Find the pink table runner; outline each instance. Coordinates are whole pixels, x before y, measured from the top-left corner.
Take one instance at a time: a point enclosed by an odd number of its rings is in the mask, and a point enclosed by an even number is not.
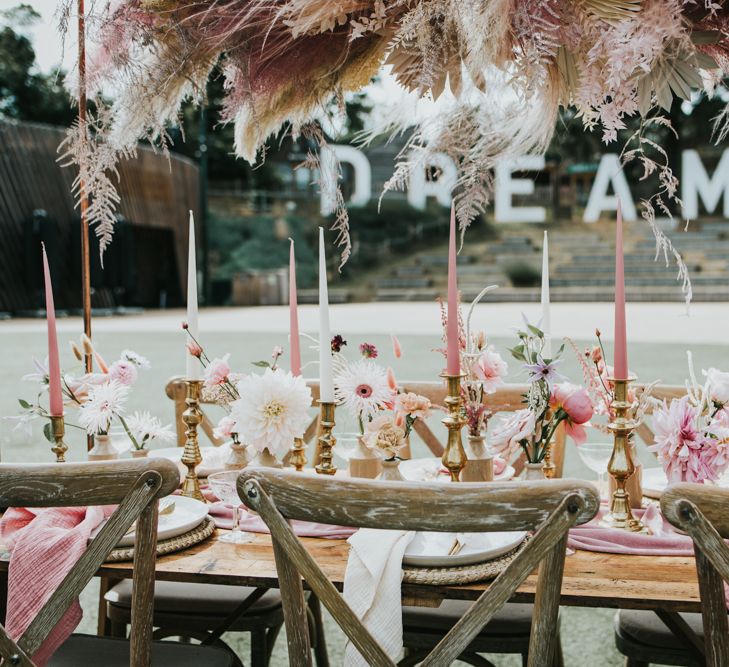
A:
[[[345,539],[351,536],[358,529],[347,527],[293,520],[291,525],[296,535],[303,537],[316,537],[330,539]],[[209,488],[203,487],[201,491],[210,504],[209,509],[209,514],[215,522],[217,527],[230,530],[233,526],[233,511],[231,507],[219,501]],[[256,514],[241,508],[240,529],[249,532],[268,533],[270,532],[264,521]]]
[[[652,534],[638,534],[616,529],[601,527],[598,523],[608,510],[607,505],[603,503],[597,516],[592,521],[574,528],[569,531],[568,546],[572,549],[580,549],[599,552],[638,555],[694,556],[692,538],[677,532],[663,517],[658,506],[652,503],[644,510],[634,510],[634,515],[650,528]]]

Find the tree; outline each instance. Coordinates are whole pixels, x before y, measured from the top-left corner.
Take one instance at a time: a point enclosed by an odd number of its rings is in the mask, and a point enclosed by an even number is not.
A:
[[[28,4],[21,4],[13,8],[0,13],[0,93],[0,115],[13,119],[46,123],[67,126],[74,120],[75,114],[67,94],[61,85],[62,73],[46,75],[37,70],[35,52],[29,39],[16,30],[32,25],[40,19],[40,15]]]

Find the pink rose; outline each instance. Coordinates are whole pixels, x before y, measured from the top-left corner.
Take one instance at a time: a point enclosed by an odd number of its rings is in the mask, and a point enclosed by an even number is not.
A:
[[[216,438],[223,439],[229,439],[234,431],[236,422],[232,417],[225,415],[227,416],[222,417],[215,428],[213,432]]]
[[[503,377],[508,373],[508,366],[501,356],[493,348],[489,347],[480,354],[473,365],[473,371],[476,377],[480,380],[486,394],[494,393],[499,386],[504,384]]]
[[[414,418],[419,418],[423,419],[429,416],[431,405],[431,401],[426,397],[410,392],[406,392],[397,395],[395,402],[395,408],[400,414],[409,415]]]
[[[566,413],[568,418],[571,423],[580,425],[588,422],[593,417],[594,409],[591,400],[586,390],[580,386],[569,383],[559,383],[554,386],[551,399],[550,404],[555,411],[560,408]]]
[[[123,360],[120,360],[113,363],[109,368],[109,376],[112,380],[116,380],[120,384],[126,386],[131,386],[136,382],[138,375],[137,367],[131,362]]]
[[[209,363],[205,370],[205,380],[204,385],[207,387],[217,386],[226,383],[231,370],[228,364],[229,354],[227,354],[222,358],[215,358]]]
[[[535,436],[536,426],[534,413],[527,409],[521,409],[510,414],[502,418],[501,422],[497,425],[490,437],[489,443],[495,452],[502,454],[508,458],[518,448],[521,441],[530,439]]]

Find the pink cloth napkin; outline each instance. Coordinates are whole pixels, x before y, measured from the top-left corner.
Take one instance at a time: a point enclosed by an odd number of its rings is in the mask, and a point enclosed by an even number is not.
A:
[[[10,551],[6,629],[10,637],[15,640],[19,639],[43,606],[86,550],[90,534],[113,511],[113,507],[74,507],[70,508],[9,508],[0,521],[0,537]],[[82,612],[79,602],[75,600],[32,658],[35,663],[41,667],[76,628],[82,617]]]
[[[569,530],[568,548],[600,552],[639,555],[694,556],[692,539],[688,536],[678,533],[663,517],[658,506],[652,503],[644,510],[633,510],[635,516],[651,529],[651,534],[639,534],[600,526],[599,521],[607,511],[607,505],[603,503],[597,516],[592,521]]]
[[[296,535],[303,537],[316,537],[330,539],[346,539],[356,532],[355,528],[302,521],[292,520],[291,525]],[[218,501],[217,497],[207,487],[203,487],[202,492],[209,504],[209,514],[215,522],[218,528],[229,529],[233,528],[233,510],[230,506]],[[259,515],[248,511],[242,507],[240,511],[240,529],[248,532],[269,533],[269,529]]]

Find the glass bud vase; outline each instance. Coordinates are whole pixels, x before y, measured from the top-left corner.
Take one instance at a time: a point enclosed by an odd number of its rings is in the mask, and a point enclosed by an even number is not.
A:
[[[405,481],[405,479],[402,475],[399,469],[399,459],[382,460],[382,471],[376,479],[387,481]]]
[[[544,462],[532,463],[526,462],[524,468],[524,475],[523,479],[531,481],[540,480],[546,479],[544,472]]]

